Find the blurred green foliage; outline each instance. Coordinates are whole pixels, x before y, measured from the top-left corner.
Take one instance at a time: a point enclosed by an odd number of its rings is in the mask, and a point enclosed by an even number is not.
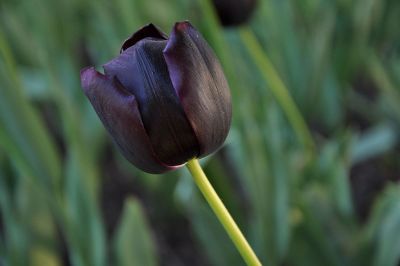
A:
[[[221,59],[232,90],[234,111],[233,125],[225,147],[204,162],[207,174],[265,265],[398,265],[400,258],[400,152],[399,148],[400,102],[400,2],[395,0],[342,0],[262,1],[250,24],[238,29],[221,29],[210,2],[199,0],[118,0],[114,1],[44,0],[1,0],[0,5],[0,265],[244,265],[235,249],[184,169],[162,176],[152,176],[134,169],[115,151],[100,122],[80,89],[79,70],[88,65],[100,66],[118,54],[120,42],[142,25],[153,22],[168,32],[175,21],[189,19],[203,34]]]

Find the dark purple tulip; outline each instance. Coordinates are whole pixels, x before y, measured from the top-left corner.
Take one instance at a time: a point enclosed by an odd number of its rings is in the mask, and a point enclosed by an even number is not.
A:
[[[214,53],[198,31],[188,22],[176,23],[169,38],[151,23],[135,33],[123,43],[120,55],[104,65],[105,74],[98,73],[92,66],[81,71],[81,80],[83,89],[103,123],[126,158],[140,169],[152,173],[160,173],[175,169],[191,159],[203,157],[213,152],[222,145],[228,133],[231,119],[231,102],[229,88],[221,67]]]
[[[244,23],[248,21],[252,14],[257,4],[257,0],[213,0],[214,5],[216,9],[219,19],[222,25],[227,26],[237,26]]]

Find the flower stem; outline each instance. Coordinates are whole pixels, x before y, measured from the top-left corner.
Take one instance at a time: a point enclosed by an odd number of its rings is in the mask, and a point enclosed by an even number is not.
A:
[[[213,188],[202,169],[197,159],[188,160],[187,167],[192,175],[196,184],[211,207],[233,242],[238,250],[245,261],[249,266],[260,266],[261,264],[259,260],[245,238],[226,208],[221,200]]]

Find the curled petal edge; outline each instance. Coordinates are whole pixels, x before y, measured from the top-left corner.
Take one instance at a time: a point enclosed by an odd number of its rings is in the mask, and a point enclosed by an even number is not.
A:
[[[121,53],[141,40],[145,38],[149,38],[149,37],[158,39],[167,40],[168,36],[164,33],[156,26],[151,23],[143,27],[134,33],[127,39],[123,42],[120,52]]]

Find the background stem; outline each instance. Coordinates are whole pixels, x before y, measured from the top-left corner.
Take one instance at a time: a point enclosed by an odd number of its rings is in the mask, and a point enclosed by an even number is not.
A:
[[[264,52],[262,47],[252,32],[250,28],[243,27],[239,32],[244,45],[257,66],[266,82],[267,82],[272,93],[286,115],[300,141],[306,149],[308,153],[308,156],[314,156],[315,146],[311,133],[301,113],[291,95],[288,89],[282,80],[267,54]]]

